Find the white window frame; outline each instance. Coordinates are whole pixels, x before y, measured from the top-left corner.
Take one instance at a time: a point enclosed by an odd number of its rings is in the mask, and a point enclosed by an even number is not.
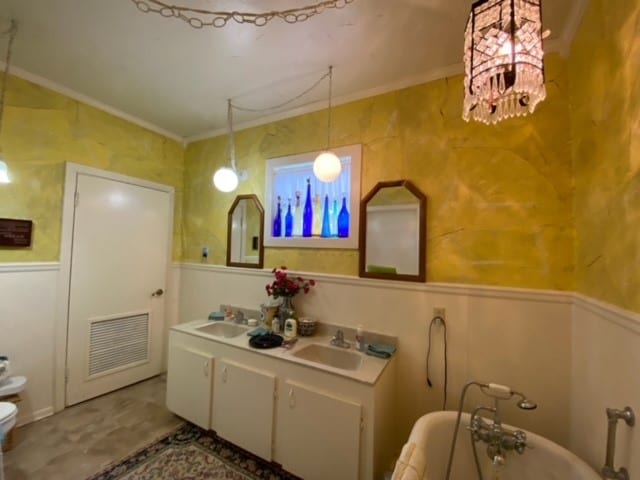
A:
[[[274,199],[272,190],[275,178],[278,174],[278,170],[293,165],[300,167],[308,167],[309,175],[313,176],[313,161],[322,151],[311,152],[270,159],[266,161],[266,170],[264,230],[264,247],[326,248],[331,249],[358,249],[359,244],[360,192],[361,166],[361,144],[357,144],[330,149],[341,159],[349,158],[351,163],[350,198],[348,208],[350,216],[349,237],[345,238],[301,237],[272,237],[272,224],[271,226]],[[304,202],[306,193],[304,191],[302,201]]]

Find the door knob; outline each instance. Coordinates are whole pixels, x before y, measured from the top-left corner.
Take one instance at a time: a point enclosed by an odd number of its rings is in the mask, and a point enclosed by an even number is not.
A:
[[[159,288],[150,295],[153,297],[162,296],[164,294],[164,290],[161,288]]]

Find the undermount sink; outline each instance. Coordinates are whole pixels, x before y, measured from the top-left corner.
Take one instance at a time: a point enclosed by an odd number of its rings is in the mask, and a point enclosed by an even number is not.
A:
[[[293,356],[313,362],[329,366],[346,370],[358,370],[362,362],[362,356],[358,353],[318,344],[310,344],[293,353]]]
[[[197,326],[197,330],[203,333],[219,337],[232,338],[240,335],[248,331],[248,327],[243,326],[230,323],[215,322],[215,323],[208,324],[198,327]]]

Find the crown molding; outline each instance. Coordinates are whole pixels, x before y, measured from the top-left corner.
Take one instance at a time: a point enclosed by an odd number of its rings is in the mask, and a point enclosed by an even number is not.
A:
[[[184,147],[191,143],[228,134],[227,126],[205,131],[199,134],[184,137],[103,103],[88,96],[77,92],[38,75],[16,67],[11,67],[11,74],[79,101],[146,129],[181,143]],[[343,96],[332,98],[333,107],[356,101],[431,82],[437,80],[458,75],[464,72],[464,63],[457,63],[448,66],[435,68],[419,74],[410,76],[382,85]],[[559,37],[545,42],[547,53],[554,52],[566,57],[569,55],[571,44],[580,24],[590,0],[575,0],[562,33]],[[327,108],[327,102],[323,100],[310,103],[294,109],[266,115],[257,119],[235,124],[234,129],[238,131],[263,125],[298,116],[323,110]],[[4,67],[4,63],[0,61],[0,66]]]
[[[463,63],[458,63],[448,66],[435,68],[420,74],[409,76],[393,82],[339,97],[332,97],[332,108],[344,104],[427,83],[437,80],[461,74],[465,71]],[[234,131],[242,130],[322,110],[327,109],[327,100],[317,101],[294,109],[263,116],[255,120],[234,124]],[[185,141],[187,145],[191,143],[227,134],[229,130],[225,127],[207,131],[193,136],[185,137]]]
[[[64,86],[18,67],[10,66],[10,74],[17,77],[53,91],[93,107],[104,112],[119,118],[153,132],[181,143],[184,147],[184,138],[181,136],[127,113]],[[0,61],[0,67],[4,68],[7,63]]]

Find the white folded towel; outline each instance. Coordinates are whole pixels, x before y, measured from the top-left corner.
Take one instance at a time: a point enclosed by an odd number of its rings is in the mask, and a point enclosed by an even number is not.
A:
[[[422,451],[422,449],[412,442],[408,442],[403,448],[399,458],[396,463],[391,480],[424,480],[426,465],[425,457]]]

